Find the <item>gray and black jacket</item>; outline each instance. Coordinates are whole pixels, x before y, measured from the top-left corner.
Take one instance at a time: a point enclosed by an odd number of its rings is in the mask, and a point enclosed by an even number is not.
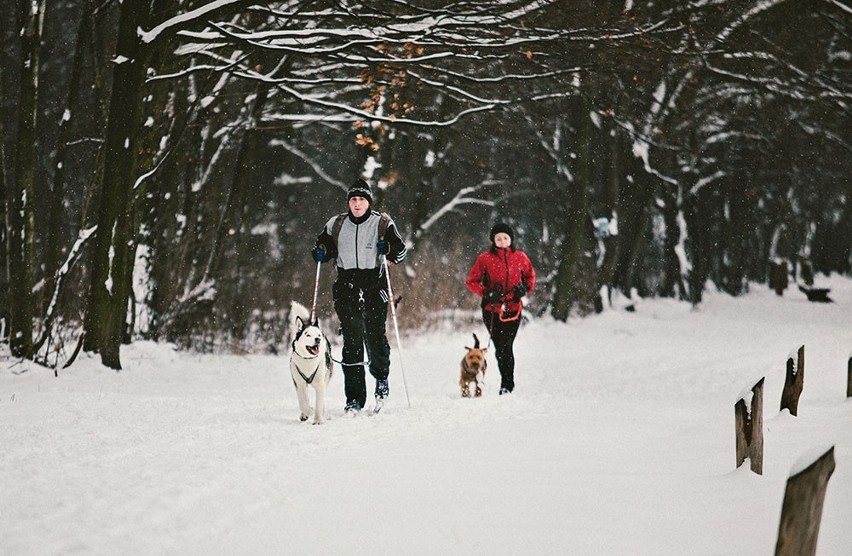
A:
[[[379,212],[371,210],[360,218],[356,219],[351,213],[343,219],[337,238],[334,237],[334,225],[339,216],[334,216],[329,219],[316,240],[316,246],[325,248],[325,261],[335,260],[338,271],[338,282],[350,284],[360,289],[380,288],[385,285],[377,245],[382,216]],[[407,254],[407,249],[392,219],[387,222],[384,238],[389,245],[388,261],[397,264],[403,261]]]

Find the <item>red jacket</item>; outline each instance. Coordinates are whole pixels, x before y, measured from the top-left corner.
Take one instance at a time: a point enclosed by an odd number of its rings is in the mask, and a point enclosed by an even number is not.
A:
[[[496,290],[503,293],[500,303],[494,304],[490,303],[483,306],[489,312],[500,312],[505,303],[505,312],[514,313],[520,310],[521,303],[513,298],[512,289],[522,283],[528,292],[532,291],[536,281],[534,269],[530,260],[525,253],[510,247],[505,249],[492,248],[478,256],[470,271],[465,284],[470,291],[481,297],[488,291]]]

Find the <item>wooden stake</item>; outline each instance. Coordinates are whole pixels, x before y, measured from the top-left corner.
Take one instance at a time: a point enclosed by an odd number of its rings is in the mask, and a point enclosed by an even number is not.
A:
[[[835,469],[834,446],[803,470],[795,473],[788,479],[782,508],[781,519],[775,552],[776,556],[815,556],[817,541],[828,480]]]
[[[792,356],[788,357],[787,364],[786,381],[782,393],[780,410],[788,409],[791,415],[797,416],[798,401],[803,389],[804,361],[804,344],[798,350],[796,363],[794,363]]]
[[[765,378],[761,378],[752,388],[748,394],[742,396],[735,404],[735,419],[736,455],[737,467],[741,466],[747,457],[749,459],[751,471],[762,476],[763,456],[763,388]]]

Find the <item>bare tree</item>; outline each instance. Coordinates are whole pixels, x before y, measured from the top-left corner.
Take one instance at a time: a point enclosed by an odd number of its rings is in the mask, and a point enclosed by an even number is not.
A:
[[[517,227],[519,240],[542,272],[533,310],[563,317],[591,310],[600,287],[651,295],[675,295],[698,302],[708,279],[734,294],[764,274],[770,246],[792,260],[808,255],[820,268],[849,270],[848,234],[849,95],[842,53],[850,50],[847,12],[837,2],[823,1],[802,10],[803,0],[775,0],[748,4],[513,1],[502,3],[379,0],[368,3],[296,0],[262,3],[234,0],[189,5],[171,0],[95,4],[82,19],[76,44],[85,46],[83,72],[45,68],[62,95],[53,92],[52,118],[75,101],[88,118],[64,120],[53,144],[34,143],[37,166],[54,184],[39,201],[32,256],[35,279],[57,277],[71,289],[86,281],[85,348],[100,352],[106,365],[120,367],[119,346],[133,331],[204,347],[250,345],[261,336],[274,340],[278,308],[310,292],[299,272],[316,226],[337,206],[353,173],[365,173],[377,182],[376,206],[390,211],[413,244],[407,279],[461,283],[464,254],[478,248],[493,219],[507,219]],[[45,313],[74,329],[83,312],[72,295],[57,305],[53,294]],[[474,306],[462,290],[442,283],[443,296],[413,302]],[[74,276],[56,273],[61,245],[69,265],[79,260]],[[592,221],[608,217],[611,237],[593,236]],[[18,144],[19,125],[6,118],[6,146]],[[8,201],[18,185],[17,161],[9,166]],[[18,32],[3,34],[21,65]],[[80,258],[83,234],[90,234],[91,260]],[[65,216],[58,207],[69,207],[74,225],[57,226]],[[17,69],[5,86],[19,87]],[[6,202],[7,217],[22,214]],[[69,52],[63,68],[77,68]],[[6,95],[4,106],[22,114]]]
[[[39,89],[40,56],[45,7],[45,0],[37,2],[21,2],[19,9],[22,61],[18,107],[17,142],[15,170],[15,178],[11,188],[12,200],[9,213],[9,263],[11,321],[10,326],[10,347],[14,356],[33,358],[33,250],[35,225],[34,216],[35,186],[37,101]]]

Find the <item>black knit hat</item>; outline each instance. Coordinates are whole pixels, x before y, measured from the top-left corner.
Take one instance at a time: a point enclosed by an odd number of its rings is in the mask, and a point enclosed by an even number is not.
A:
[[[512,228],[507,224],[503,222],[497,222],[492,228],[490,232],[490,238],[493,243],[496,234],[501,233],[506,233],[514,243],[514,234]]]
[[[347,197],[347,201],[353,197],[358,196],[366,198],[371,206],[373,202],[372,193],[370,186],[365,180],[358,178],[353,183],[348,191]]]

